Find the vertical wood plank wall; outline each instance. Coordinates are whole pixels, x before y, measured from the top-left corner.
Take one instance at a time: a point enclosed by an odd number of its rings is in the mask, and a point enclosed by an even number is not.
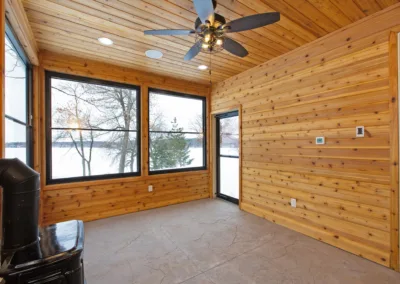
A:
[[[126,68],[79,58],[47,52],[41,52],[40,57],[39,77],[40,93],[40,99],[37,106],[37,110],[40,114],[40,129],[35,130],[40,134],[41,139],[38,151],[41,158],[40,165],[42,184],[42,208],[43,224],[52,223],[74,218],[86,221],[148,209],[209,197],[209,170],[191,172],[155,175],[148,176],[147,133],[148,126],[147,103],[147,91],[150,87],[209,97],[209,87],[139,72]],[[82,182],[54,185],[46,185],[45,140],[44,116],[45,112],[44,70],[48,70],[137,85],[141,86],[142,122],[142,176],[129,178],[97,181]],[[147,189],[149,184],[153,185],[153,192],[149,193]]]
[[[398,269],[398,173],[396,148],[398,127],[396,110],[397,98],[389,79],[389,33],[399,31],[400,19],[400,5],[395,5],[390,8],[333,33],[218,84],[213,88],[211,96],[211,112],[242,104],[242,147],[243,153],[242,188],[242,206],[244,210],[386,266]],[[356,126],[365,126],[365,138],[356,138]],[[326,145],[315,145],[316,136],[325,136]],[[290,207],[290,198],[297,198],[297,208]]]

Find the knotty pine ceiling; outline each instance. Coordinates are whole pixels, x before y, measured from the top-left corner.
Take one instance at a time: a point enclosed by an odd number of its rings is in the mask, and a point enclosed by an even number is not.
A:
[[[40,49],[87,58],[177,78],[181,78],[205,84],[210,81],[209,72],[198,70],[199,64],[210,65],[210,56],[202,52],[194,60],[186,62],[182,59],[194,42],[194,36],[144,36],[143,31],[149,29],[170,29],[193,28],[196,16],[192,0],[22,0],[23,4]],[[250,54],[244,58],[236,57],[224,51],[211,56],[212,82],[218,82],[223,80],[314,40],[396,3],[399,0],[218,0],[216,12],[224,16],[228,21],[252,14],[276,11],[281,12],[281,20],[276,24],[250,31],[230,34],[232,38],[243,44]],[[148,59],[143,53],[149,49],[161,50],[165,54],[161,60]],[[109,47],[100,45],[96,39],[100,37],[109,37],[115,44]]]

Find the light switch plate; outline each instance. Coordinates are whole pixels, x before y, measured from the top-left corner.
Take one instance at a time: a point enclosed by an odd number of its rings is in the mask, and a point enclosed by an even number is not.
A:
[[[356,137],[364,137],[365,132],[364,130],[364,126],[356,126]]]
[[[316,144],[319,145],[324,145],[325,143],[325,138],[323,137],[316,137]]]
[[[295,198],[291,198],[291,206],[295,208],[297,207],[297,200]]]
[[[154,186],[150,185],[148,187],[148,192],[152,192],[153,191],[153,187]]]

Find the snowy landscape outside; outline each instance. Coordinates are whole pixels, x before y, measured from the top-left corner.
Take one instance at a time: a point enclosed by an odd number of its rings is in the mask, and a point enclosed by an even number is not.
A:
[[[92,84],[59,78],[52,78],[51,120],[52,124],[51,171],[52,179],[80,177],[134,172],[138,172],[137,151],[137,142],[140,137],[137,136],[137,90],[133,89]],[[150,171],[186,168],[200,168],[204,166],[204,134],[203,100],[193,98],[170,95],[155,90],[150,93],[149,123],[150,131]],[[6,89],[5,110],[7,115],[27,124],[26,86],[27,72],[26,66],[6,36]],[[6,117],[6,158],[18,158],[24,162],[27,162],[27,127]],[[238,159],[221,158],[221,185],[226,194],[237,198],[238,178],[238,165]],[[231,132],[227,142],[221,144],[221,153],[236,155],[238,150],[236,138]],[[130,108],[128,113],[121,111],[121,106]],[[153,163],[157,159],[162,162]],[[120,149],[125,145],[124,152]],[[115,95],[120,95],[119,101]],[[179,152],[178,156],[173,152]]]
[[[219,150],[220,154],[219,160],[220,176],[219,180],[220,182],[220,193],[234,198],[239,200],[239,125],[238,116],[232,116],[234,117],[219,118],[220,142],[219,144],[220,148]]]
[[[6,35],[5,40],[5,112],[6,116],[5,123],[5,158],[17,158],[26,163],[27,159],[26,142],[27,138],[27,130],[26,126],[27,120],[26,84],[27,72],[26,66],[16,51],[10,40]]]

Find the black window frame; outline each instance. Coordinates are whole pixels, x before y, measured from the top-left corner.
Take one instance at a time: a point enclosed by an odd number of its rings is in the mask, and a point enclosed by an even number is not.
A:
[[[140,86],[94,78],[93,78],[45,70],[45,92],[46,102],[45,109],[46,117],[45,115],[46,135],[46,185],[78,182],[89,181],[114,179],[119,178],[134,177],[141,176],[142,172],[141,149],[141,90]],[[52,106],[51,89],[51,79],[54,78],[71,81],[114,87],[118,87],[136,90],[137,94],[136,99],[136,118],[137,128],[136,132],[137,140],[137,172],[132,172],[109,174],[63,178],[53,179],[52,176],[52,130],[55,129],[51,127],[52,119],[51,110]]]
[[[207,170],[207,97],[203,96],[189,94],[166,90],[155,88],[148,88],[148,104],[147,108],[148,118],[148,155],[148,174],[150,175],[167,174],[172,173],[191,172],[196,171]],[[159,94],[164,95],[183,98],[196,99],[202,101],[203,127],[203,166],[199,167],[178,168],[174,169],[156,170],[150,170],[150,145],[151,141],[150,137],[152,132],[161,133],[171,133],[171,131],[150,131],[150,93],[153,92]],[[181,133],[188,134],[200,134],[197,132],[185,132],[185,131]]]
[[[32,124],[33,116],[33,78],[32,65],[29,60],[28,57],[22,47],[22,45],[18,39],[7,18],[6,20],[5,27],[5,32],[4,37],[7,37],[10,42],[14,48],[17,54],[26,66],[26,97],[26,123],[20,120],[4,113],[4,118],[6,122],[7,119],[13,122],[23,126],[26,128],[26,164],[31,167],[33,167],[34,160],[33,153],[33,122]],[[6,141],[6,136],[4,139],[4,144]],[[4,100],[7,99],[5,95]]]

